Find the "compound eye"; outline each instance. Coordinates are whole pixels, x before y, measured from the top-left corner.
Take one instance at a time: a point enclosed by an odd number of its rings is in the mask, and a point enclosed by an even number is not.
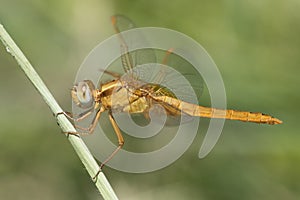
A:
[[[83,108],[88,108],[92,106],[94,101],[93,96],[93,89],[92,84],[86,81],[82,81],[84,82],[79,82],[75,87],[74,85],[73,91],[74,93],[73,98],[77,105]]]

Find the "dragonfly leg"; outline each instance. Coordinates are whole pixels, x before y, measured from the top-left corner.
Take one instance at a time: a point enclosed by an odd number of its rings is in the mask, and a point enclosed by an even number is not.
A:
[[[118,138],[118,146],[110,155],[105,161],[103,161],[98,172],[97,172],[93,178],[94,181],[96,181],[99,174],[102,170],[102,169],[108,161],[110,161],[117,153],[122,147],[124,144],[124,139],[118,126],[111,112],[109,112],[109,118],[115,132]]]
[[[92,113],[91,110],[86,111],[88,112],[80,113],[78,116],[77,114],[75,119],[74,115],[70,112],[65,111],[56,113],[55,115],[56,119],[60,114],[61,116],[61,114],[74,121],[79,121],[85,118]],[[61,132],[68,135],[66,136],[69,137],[69,135],[72,135],[79,136],[77,135],[81,133],[76,132]]]
[[[90,109],[79,114],[75,115],[73,113],[65,111],[57,113],[56,113],[55,117],[57,117],[57,116],[62,114],[66,116],[68,118],[72,120],[77,122],[82,120],[89,116],[93,111],[93,108]]]
[[[111,111],[109,114],[109,118],[115,132],[117,136],[118,140],[118,146],[111,154],[100,166],[100,171],[108,161],[112,159],[115,154],[121,149],[124,144],[124,139],[120,130],[113,116],[112,115]]]
[[[96,126],[98,121],[99,121],[101,114],[101,113],[105,111],[105,108],[101,107],[96,113],[96,114],[91,124],[88,128],[85,128],[78,126],[75,125],[75,127],[84,131],[86,132],[77,132],[79,131],[73,132],[64,132],[65,134],[72,135],[87,135],[92,134]],[[79,121],[85,118],[93,112],[91,111],[84,113],[83,116],[81,116],[80,120],[78,120],[79,118],[76,120],[74,119],[75,121]],[[61,112],[63,113],[59,113],[56,115],[62,114],[66,115],[66,112]],[[68,117],[70,118],[70,116]],[[72,119],[74,118],[71,118]]]
[[[143,112],[143,114],[146,120],[150,120],[149,110],[147,110]]]
[[[101,113],[105,111],[105,109],[106,108],[102,107],[96,112],[96,114],[92,122],[89,127],[86,128],[75,125],[75,127],[81,130],[86,131],[84,132],[77,132],[77,134],[83,135],[87,135],[92,134],[100,118],[101,114]]]
[[[99,69],[99,71],[103,71],[102,72],[107,74],[117,79],[118,79],[122,76],[121,75],[115,72],[112,72],[107,70]]]

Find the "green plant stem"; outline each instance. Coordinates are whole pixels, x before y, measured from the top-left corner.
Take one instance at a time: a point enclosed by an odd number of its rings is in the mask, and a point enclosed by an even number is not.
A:
[[[58,104],[48,89],[32,66],[28,60],[9,35],[4,28],[2,24],[0,24],[0,38],[6,49],[15,59],[26,75],[41,95],[51,110],[54,115],[63,111]],[[72,145],[89,174],[93,179],[99,169],[99,166],[80,137],[73,135],[69,135],[68,139]],[[104,172],[100,172],[96,178],[95,184],[100,192],[104,199],[110,200],[118,199],[112,188],[110,184],[103,173]],[[74,127],[64,115],[57,115],[57,121],[61,128],[63,132],[76,132]]]

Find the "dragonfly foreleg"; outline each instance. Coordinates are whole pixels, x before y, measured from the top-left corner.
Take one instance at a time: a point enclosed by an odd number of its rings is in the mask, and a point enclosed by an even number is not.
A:
[[[105,111],[105,108],[101,107],[96,113],[96,114],[92,122],[88,128],[81,127],[77,125],[75,125],[76,128],[84,131],[86,132],[77,132],[79,131],[73,132],[64,132],[65,134],[80,135],[87,135],[92,134],[96,126],[96,125],[100,118],[102,112]],[[91,114],[93,112],[90,110],[87,111],[78,115],[79,116],[80,116],[79,118],[75,119],[71,116],[67,115],[71,113],[65,112],[61,112],[56,114],[56,116],[63,114],[67,117],[75,121],[79,121],[85,118]],[[79,115],[83,114],[82,115],[82,116]]]
[[[102,107],[96,112],[96,114],[89,127],[85,128],[77,125],[75,125],[76,128],[82,130],[86,132],[76,132],[81,135],[85,135],[92,134],[100,118],[101,114],[101,113],[105,111],[105,109],[106,108]]]
[[[57,113],[56,116],[56,117],[61,114],[65,115],[68,118],[72,120],[77,122],[82,120],[89,116],[93,111],[93,108],[90,109],[85,111],[79,114],[74,114],[70,112],[65,111]]]

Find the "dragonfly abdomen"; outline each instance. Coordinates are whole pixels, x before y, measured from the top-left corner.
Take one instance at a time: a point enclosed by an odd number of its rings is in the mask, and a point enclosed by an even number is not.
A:
[[[187,114],[191,116],[195,116],[209,118],[217,118],[222,119],[237,120],[247,122],[261,123],[268,124],[280,124],[283,122],[282,121],[269,115],[261,113],[250,112],[244,111],[229,110],[225,110],[213,108],[206,107],[193,104],[179,100],[178,99],[166,96],[159,96],[155,97],[151,97],[157,101],[159,101],[169,105],[185,114]]]
[[[240,111],[234,110],[224,110],[213,108],[209,108],[195,105],[198,107],[198,111],[199,111],[195,116],[205,117],[212,118],[223,118],[231,120],[237,120],[246,122],[250,122],[268,124],[279,124],[283,122],[280,120],[269,115],[263,113],[255,112]]]

